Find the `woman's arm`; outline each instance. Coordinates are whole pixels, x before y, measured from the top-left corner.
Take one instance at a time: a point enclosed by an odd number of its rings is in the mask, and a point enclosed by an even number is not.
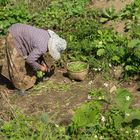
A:
[[[40,65],[37,61],[39,58],[40,57],[43,55],[37,48],[34,48],[33,50],[28,56],[26,60],[26,62],[30,65],[36,70],[40,70],[44,72],[47,72],[49,68],[48,67],[45,63],[41,64]]]

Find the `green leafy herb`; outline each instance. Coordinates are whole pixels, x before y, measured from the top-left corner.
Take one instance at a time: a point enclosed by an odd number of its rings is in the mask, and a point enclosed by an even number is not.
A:
[[[37,71],[37,76],[38,78],[42,78],[45,74],[45,73],[41,71]]]
[[[87,68],[87,64],[86,63],[76,62],[71,62],[73,63],[68,64],[68,70],[76,72],[77,71],[85,70]]]

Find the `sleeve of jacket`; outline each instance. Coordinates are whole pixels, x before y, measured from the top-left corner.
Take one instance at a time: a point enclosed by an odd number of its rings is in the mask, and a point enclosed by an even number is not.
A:
[[[26,62],[30,65],[36,70],[39,70],[40,65],[37,61],[40,56],[42,56],[42,53],[38,48],[34,48],[32,52],[30,53],[26,59]]]

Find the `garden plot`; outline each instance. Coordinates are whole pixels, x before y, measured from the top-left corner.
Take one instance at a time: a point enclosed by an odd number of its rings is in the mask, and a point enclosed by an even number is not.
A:
[[[24,138],[33,140],[38,138],[55,139],[69,140],[84,139],[93,139],[97,140],[108,139],[125,139],[132,140],[133,138],[140,139],[139,130],[140,132],[140,109],[140,94],[139,63],[139,54],[140,36],[140,28],[136,27],[138,22],[139,12],[139,0],[124,11],[121,10],[133,1],[127,0],[104,0],[93,0],[92,2],[87,0],[70,2],[66,0],[59,1],[55,0],[50,6],[48,11],[43,11],[38,16],[34,15],[30,21],[30,16],[25,12],[25,18],[21,16],[17,15],[18,19],[25,21],[29,21],[34,25],[46,28],[46,25],[59,32],[68,42],[68,48],[62,61],[62,66],[60,65],[56,67],[54,75],[47,80],[36,84],[32,89],[28,90],[28,94],[24,96],[20,96],[13,88],[11,84],[7,80],[0,76],[0,123],[2,130],[2,134],[14,139]],[[67,76],[66,63],[73,61],[74,60],[81,60],[89,62],[89,72],[86,78],[82,81],[70,80]],[[16,14],[18,9],[15,8],[4,20],[10,17],[10,21]],[[125,31],[127,21],[130,21],[129,29]],[[4,33],[8,26],[8,24],[3,24],[5,25],[2,33]],[[49,67],[51,64],[51,60],[47,57],[45,62],[50,62]],[[123,77],[124,72],[132,74],[130,78],[127,74]],[[10,12],[8,11],[4,11],[4,17]],[[101,18],[104,17],[105,14],[105,22],[101,22]],[[108,9],[106,14],[101,10]],[[109,10],[113,6],[116,11]],[[0,53],[2,54],[3,50],[1,46]],[[108,30],[108,27],[116,31]],[[41,116],[41,121],[37,119]],[[4,57],[0,55],[0,59]]]
[[[47,81],[39,84],[34,86],[34,88],[28,91],[29,93],[30,94],[23,97],[21,97],[14,93],[14,91],[4,86],[1,86],[1,93],[6,93],[9,103],[13,106],[18,108],[27,114],[36,115],[41,113],[45,111],[49,113],[51,117],[55,118],[55,120],[59,120],[60,122],[64,119],[69,121],[71,117],[74,110],[75,109],[83,103],[88,101],[88,92],[93,89],[98,89],[103,88],[109,92],[112,91],[113,87],[119,87],[120,85],[124,87],[132,92],[136,98],[134,107],[135,106],[139,106],[138,99],[139,97],[137,93],[139,88],[138,86],[138,82],[132,80],[129,84],[124,82],[124,83],[119,84],[118,85],[119,81],[115,80],[115,82],[111,80],[107,81],[103,78],[102,74],[94,74],[95,76],[92,74],[89,75],[88,78],[81,82],[73,82],[67,78],[63,76],[63,72],[67,69],[61,70],[58,69],[55,73],[55,75]],[[94,0],[89,6],[94,7],[98,9],[105,9],[113,6],[117,12],[120,12],[126,5],[131,3],[131,0],[122,1],[118,0],[108,1],[98,1]],[[121,22],[115,23],[115,29],[119,32],[123,32],[124,30],[124,23],[123,21]],[[1,112],[1,116],[6,118],[10,118],[10,116],[6,116],[10,114],[5,114],[5,105],[3,103],[4,107]],[[113,21],[108,21],[105,25],[109,27],[113,27],[114,25]],[[11,85],[8,81],[1,79],[1,84],[3,84],[8,83],[8,87],[11,87]],[[3,45],[1,45],[0,51],[1,53],[1,58],[3,55]],[[5,103],[8,102],[2,98],[1,97],[1,101]],[[4,43],[4,39],[1,39],[1,44],[5,44]],[[8,106],[7,109],[9,108]]]
[[[133,103],[133,106],[140,107],[139,98],[140,98],[138,90],[139,86],[138,87],[138,82],[134,81],[125,82],[121,83],[116,79],[112,79],[108,80],[100,73],[93,74],[89,73],[89,74],[84,81],[79,82],[75,81],[71,81],[69,78],[64,76],[63,74],[66,73],[66,69],[57,69],[54,75],[48,80],[40,83],[36,85],[31,89],[29,90],[27,95],[23,96],[19,96],[15,91],[11,89],[7,89],[5,86],[1,87],[1,95],[2,95],[0,99],[1,101],[1,116],[2,118],[7,120],[7,119],[12,117],[9,113],[11,109],[11,105],[12,106],[16,109],[17,109],[26,114],[29,115],[37,116],[42,113],[47,112],[52,120],[55,120],[56,122],[63,123],[70,123],[71,119],[76,108],[80,107],[80,105],[91,100],[89,94],[88,96],[89,91],[96,90],[104,89],[106,91],[110,94],[111,92],[111,94],[115,92],[116,88],[123,87],[127,89],[131,92],[135,99]],[[5,98],[2,97],[7,97]]]

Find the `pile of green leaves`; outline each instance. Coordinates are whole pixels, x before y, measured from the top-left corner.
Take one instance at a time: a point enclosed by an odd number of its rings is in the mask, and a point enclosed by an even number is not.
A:
[[[38,70],[36,73],[38,79],[39,78],[44,78],[42,77],[46,74],[43,72]]]
[[[75,62],[69,63],[67,67],[69,68],[67,69],[74,72],[81,71],[87,69],[87,64],[85,63],[83,63],[79,61],[77,62]]]

